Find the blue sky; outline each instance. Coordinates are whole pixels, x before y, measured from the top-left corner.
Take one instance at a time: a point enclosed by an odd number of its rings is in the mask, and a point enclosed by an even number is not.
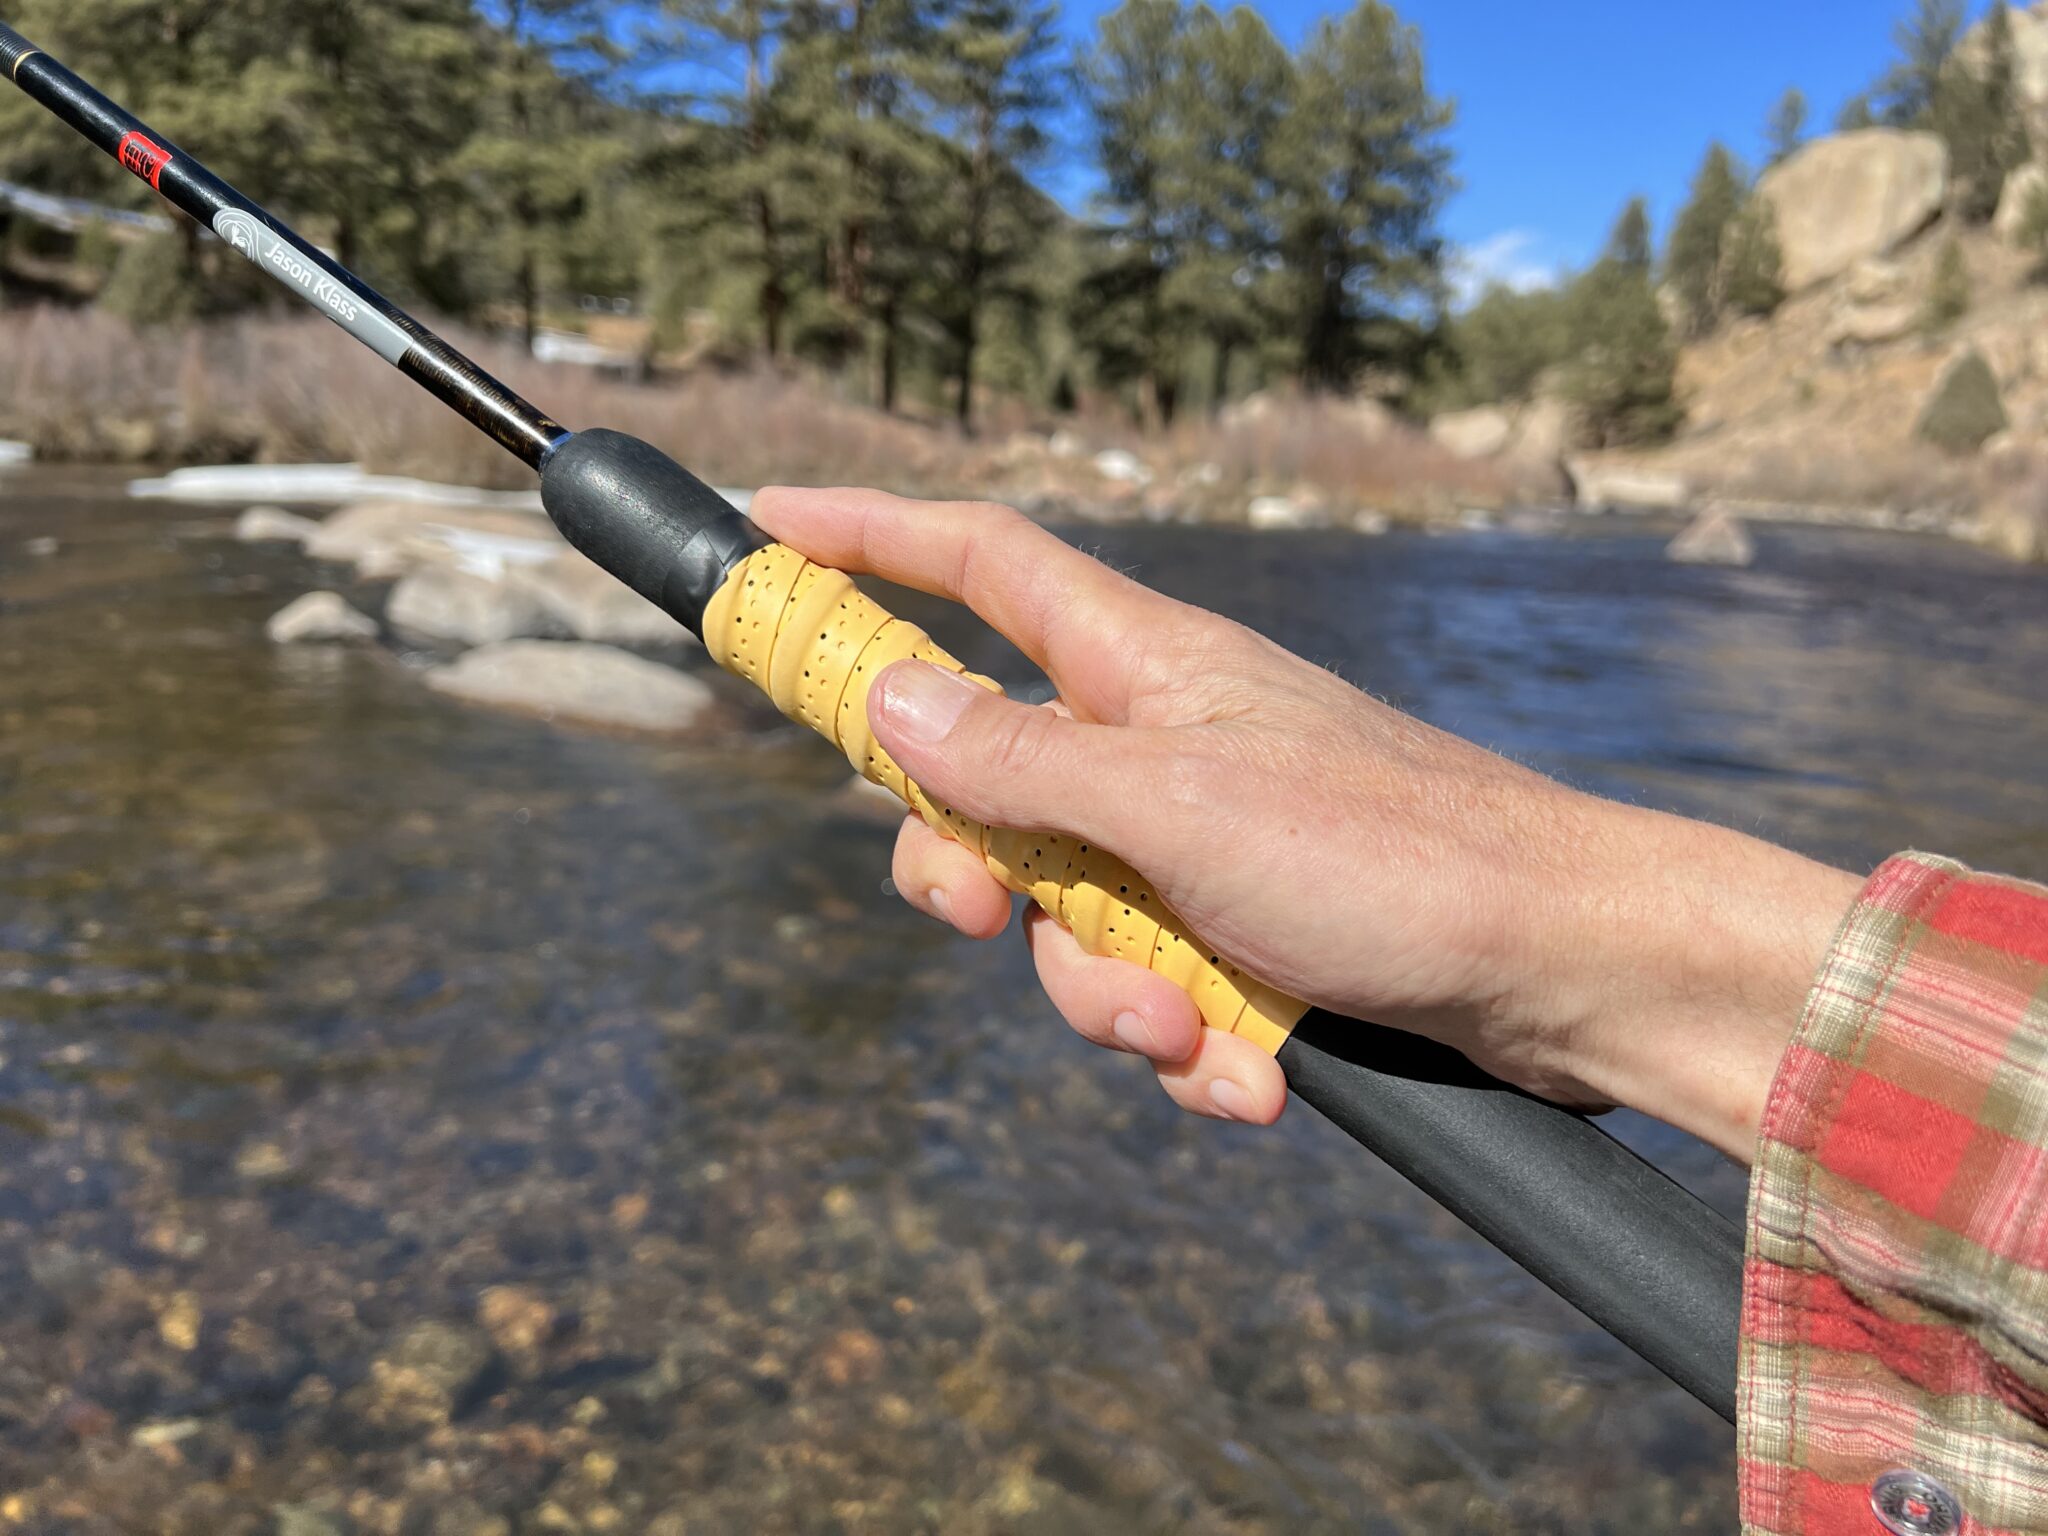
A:
[[[1623,201],[1637,192],[1650,198],[1661,238],[1709,141],[1718,136],[1752,164],[1759,158],[1765,118],[1786,87],[1796,84],[1807,94],[1817,129],[1828,128],[1840,103],[1869,83],[1890,60],[1892,25],[1912,0],[1720,0],[1704,5],[1658,0],[1574,0],[1560,5],[1511,0],[1393,0],[1398,12],[1421,30],[1434,90],[1455,99],[1460,113],[1452,135],[1464,188],[1447,211],[1446,230],[1486,274],[1528,280],[1595,255]],[[1286,43],[1297,44],[1317,18],[1341,7],[1341,0],[1257,0],[1255,7]],[[1114,0],[1066,0],[1065,26],[1083,40]]]

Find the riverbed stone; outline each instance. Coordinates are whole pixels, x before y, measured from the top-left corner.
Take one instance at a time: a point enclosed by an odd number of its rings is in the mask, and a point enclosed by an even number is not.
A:
[[[546,633],[550,616],[532,593],[507,581],[493,580],[451,567],[427,566],[404,575],[393,590],[386,617],[394,628],[419,636],[471,645],[481,645]]]
[[[282,542],[302,545],[321,527],[317,520],[271,506],[249,507],[238,517],[234,526],[234,537],[241,542]]]
[[[305,549],[315,558],[354,565],[366,578],[379,579],[428,565],[464,566],[496,575],[512,565],[542,562],[567,545],[543,516],[518,511],[444,506],[397,500],[361,502],[337,511],[306,538]]]
[[[430,1319],[414,1325],[388,1350],[372,1360],[369,1375],[352,1400],[362,1417],[378,1428],[408,1431],[430,1430],[446,1425],[463,1406],[494,1360],[491,1342],[481,1332]]]
[[[576,550],[567,549],[545,562],[508,571],[507,583],[530,596],[558,624],[577,639],[626,646],[694,643],[694,638],[684,626]]]
[[[377,622],[351,605],[338,594],[328,591],[305,593],[272,616],[266,627],[268,638],[278,644],[351,642],[373,640],[380,633]]]
[[[1666,557],[1677,563],[1747,567],[1755,561],[1755,542],[1741,521],[1724,510],[1709,510],[1699,516],[1667,546]]]
[[[683,733],[696,724],[713,703],[712,689],[698,678],[616,648],[581,642],[515,640],[485,646],[427,674],[428,686],[451,697],[562,722],[657,734]]]

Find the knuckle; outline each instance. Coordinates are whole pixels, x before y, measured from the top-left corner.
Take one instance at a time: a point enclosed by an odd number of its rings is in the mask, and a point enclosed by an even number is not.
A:
[[[990,776],[998,780],[1031,778],[1043,771],[1053,748],[1056,717],[1047,709],[1003,709],[990,726],[982,744],[983,767]]]

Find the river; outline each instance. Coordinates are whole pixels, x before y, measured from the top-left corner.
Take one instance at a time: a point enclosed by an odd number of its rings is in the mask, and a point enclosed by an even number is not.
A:
[[[1020,945],[956,942],[884,893],[891,824],[844,791],[844,763],[729,684],[713,726],[685,744],[610,739],[474,711],[426,692],[402,652],[269,647],[262,621],[324,575],[291,550],[225,543],[198,512],[119,500],[106,475],[38,471],[0,484],[0,1294],[0,1529],[88,1533],[883,1533],[1626,1532],[1734,1529],[1733,1434],[1305,1110],[1267,1134],[1179,1117],[1130,1062],[1079,1045],[1037,999]],[[1753,570],[1678,568],[1660,558],[1664,529],[1600,521],[1565,537],[1263,535],[1193,529],[1086,529],[1082,541],[1171,592],[1222,608],[1435,722],[1594,789],[1731,823],[1859,868],[1908,845],[2048,878],[2048,574],[1908,537],[1765,527]],[[1680,1135],[1635,1121],[1625,1134],[1725,1210],[1740,1211],[1741,1175]],[[929,603],[910,604],[974,666],[1023,685],[1019,659]]]

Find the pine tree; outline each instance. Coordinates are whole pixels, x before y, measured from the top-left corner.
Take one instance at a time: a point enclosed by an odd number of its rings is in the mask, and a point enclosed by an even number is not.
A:
[[[2048,272],[2048,182],[2037,182],[2027,195],[2018,232],[2018,242],[2022,249],[2032,254],[2036,261],[2030,278],[2039,283]]]
[[[945,175],[947,279],[937,307],[949,340],[954,414],[964,428],[972,424],[973,396],[985,312],[992,301],[1029,303],[1029,288],[1020,281],[1023,267],[1043,245],[1043,227],[1057,216],[1021,174],[1040,159],[1048,146],[1043,123],[1055,104],[1053,9],[1035,0],[960,0],[940,28],[931,91],[939,126],[950,133]]]
[[[1646,199],[1637,196],[1628,202],[1611,232],[1601,260],[1648,278],[1652,264],[1652,232]]]
[[[1943,246],[1922,310],[1921,323],[1923,329],[1932,335],[1949,329],[1969,311],[1973,297],[1972,280],[1960,243],[1952,237]]]
[[[479,121],[457,162],[473,181],[480,217],[490,232],[488,249],[518,310],[523,347],[534,350],[548,275],[568,265],[575,229],[593,202],[593,189],[604,187],[624,161],[625,128],[557,65],[558,58],[573,55],[602,59],[606,50],[603,7],[594,0],[500,0],[478,65],[487,83],[480,95]]]
[[[1788,88],[1774,108],[1768,120],[1766,131],[1768,163],[1774,165],[1790,157],[1803,145],[1809,110],[1805,95],[1796,86]]]
[[[1665,276],[1679,298],[1689,336],[1705,335],[1718,321],[1725,305],[1726,250],[1729,231],[1747,195],[1746,177],[1723,144],[1712,144],[1692,182],[1689,199],[1674,223],[1666,251]]]
[[[1345,17],[1321,23],[1298,62],[1298,96],[1282,143],[1282,253],[1287,269],[1283,297],[1297,347],[1300,380],[1310,389],[1345,389],[1368,364],[1403,364],[1420,355],[1424,336],[1403,310],[1442,285],[1443,250],[1436,216],[1454,186],[1450,152],[1442,139],[1453,110],[1429,92],[1419,35],[1380,0],[1362,0]]]
[[[1784,301],[1782,255],[1770,201],[1752,193],[1732,223],[1725,241],[1723,295],[1728,312],[1753,317],[1769,316]]]
[[[1894,26],[1894,42],[1899,57],[1874,88],[1874,107],[1878,120],[1889,126],[1908,128],[1924,126],[1934,109],[1946,69],[1962,36],[1967,14],[1964,0],[1916,0],[1914,15]]]
[[[1202,4],[1192,14],[1185,39],[1171,167],[1183,259],[1170,284],[1169,302],[1188,316],[1191,328],[1203,338],[1208,352],[1207,404],[1215,411],[1228,399],[1233,361],[1272,330],[1272,285],[1266,278],[1278,241],[1278,145],[1294,91],[1294,63],[1256,12],[1241,6],[1221,17]]]
[[[1849,97],[1838,111],[1835,121],[1836,132],[1854,132],[1878,126],[1878,119],[1871,93],[1863,92]]]
[[[2016,67],[2010,13],[2001,2],[1989,12],[1970,58],[1956,57],[1942,74],[1927,116],[1927,125],[1942,136],[1949,148],[1956,206],[1964,217],[1981,223],[1994,215],[2007,175],[2030,158],[2030,145],[2016,79]]]
[[[1554,287],[1523,292],[1495,283],[1468,309],[1451,320],[1447,333],[1449,374],[1425,392],[1431,412],[1482,405],[1519,402],[1531,398],[1543,377],[1572,355],[1573,318],[1566,295]]]
[[[665,0],[666,29],[647,32],[636,62],[642,74],[707,58],[732,65],[737,82],[673,99],[681,122],[648,162],[657,202],[665,211],[655,231],[668,265],[654,277],[663,310],[675,309],[680,292],[706,298],[736,280],[768,358],[787,352],[789,317],[800,281],[800,238],[792,212],[804,200],[810,157],[791,131],[791,106],[777,69],[791,10],[785,0]]]
[[[1176,218],[1174,175],[1178,110],[1187,16],[1179,0],[1125,0],[1099,24],[1097,39],[1080,66],[1103,185],[1097,204],[1105,216],[1097,234],[1098,257],[1075,295],[1075,317],[1107,383],[1135,382],[1143,415],[1159,424],[1170,423],[1176,410],[1186,317],[1173,306],[1168,283],[1187,256]]]
[[[1574,355],[1568,374],[1568,389],[1596,446],[1627,446],[1658,441],[1669,436],[1683,415],[1675,397],[1676,350],[1650,281],[1648,207],[1636,198],[1623,211],[1602,258],[1575,283],[1569,298]]]

